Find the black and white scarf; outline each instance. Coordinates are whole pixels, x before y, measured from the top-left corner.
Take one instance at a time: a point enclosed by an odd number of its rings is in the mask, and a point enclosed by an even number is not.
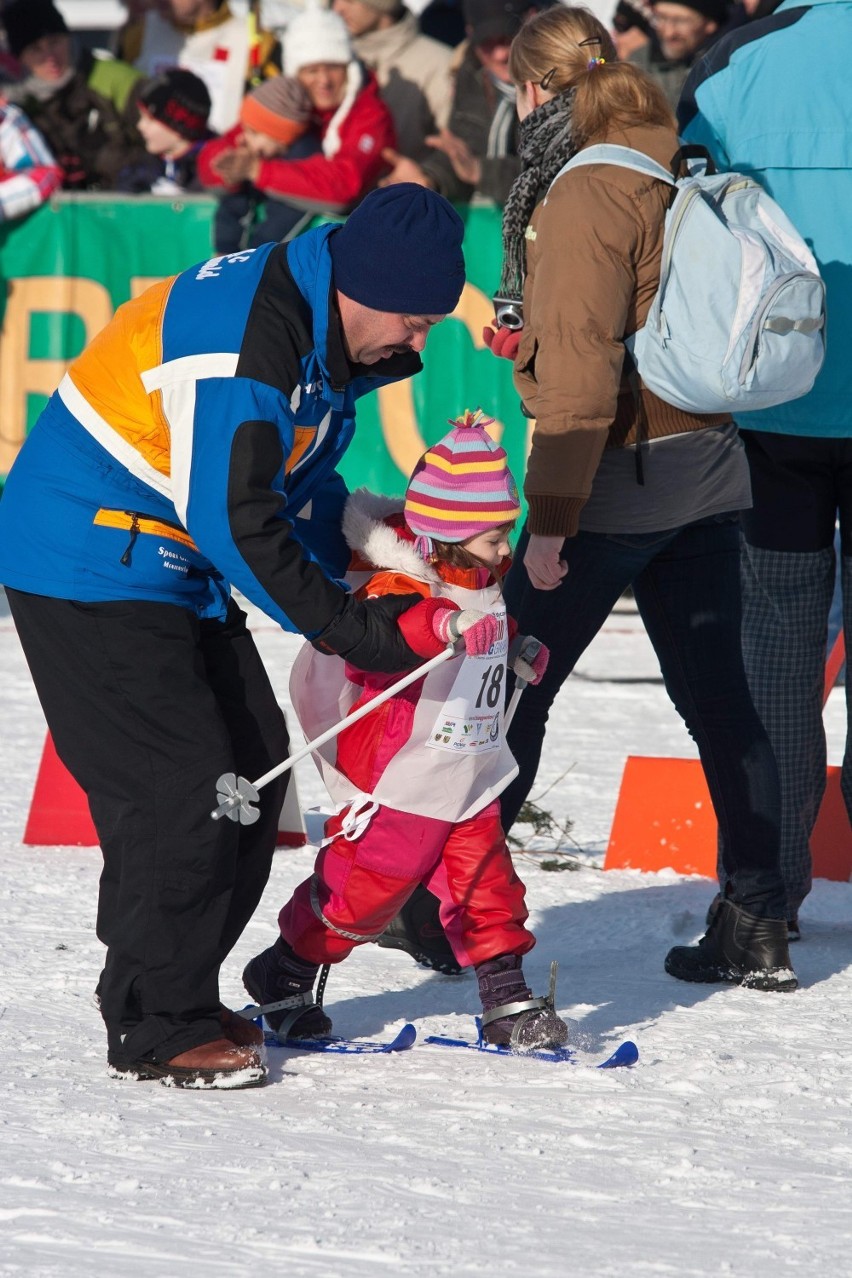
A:
[[[541,191],[547,187],[562,167],[577,151],[572,132],[574,89],[569,89],[534,109],[520,124],[518,153],[522,162],[522,170],[512,187],[505,205],[502,225],[503,261],[499,295],[521,302],[526,271],[526,230]]]

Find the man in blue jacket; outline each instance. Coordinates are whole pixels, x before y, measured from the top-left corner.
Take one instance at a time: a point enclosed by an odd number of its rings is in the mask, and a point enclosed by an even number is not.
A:
[[[256,908],[269,874],[285,782],[264,787],[255,825],[209,819],[215,779],[224,772],[258,778],[289,753],[285,722],[240,610],[230,596],[231,583],[286,630],[302,633],[321,651],[342,655],[364,670],[402,671],[418,664],[417,635],[403,613],[420,598],[359,602],[339,583],[349,557],[339,525],[345,489],[335,467],[353,437],[357,397],[419,371],[429,329],[454,309],[464,285],[463,223],[445,199],[418,186],[399,186],[370,195],[342,227],[324,226],[288,243],[214,259],[162,282],[125,306],[72,365],[32,431],[11,471],[0,507],[0,575],[58,754],[86,792],[104,855],[97,928],[108,952],[98,991],[113,1072],[192,1086],[231,1087],[263,1083],[266,1073],[256,1050],[259,1030],[221,1007],[218,969]]]
[[[827,627],[835,574],[834,534],[840,520],[844,624],[848,648],[852,633],[852,343],[852,118],[849,89],[852,54],[852,3],[848,0],[815,0],[805,5],[786,0],[773,14],[736,30],[717,43],[691,73],[678,111],[683,138],[707,146],[719,169],[749,173],[766,188],[811,245],[827,287],[827,356],[812,392],[794,402],[738,418],[751,467],[754,506],[743,514],[743,635],[746,666],[756,708],[763,719],[778,760],[782,789],[781,866],[787,890],[789,938],[798,939],[798,908],[812,886],[809,840],[826,784],[826,753],[821,711]],[[841,783],[848,811],[852,812],[852,757],[847,750]]]

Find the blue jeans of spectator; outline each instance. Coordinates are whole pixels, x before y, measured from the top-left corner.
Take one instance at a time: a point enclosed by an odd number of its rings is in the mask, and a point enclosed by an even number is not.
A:
[[[723,889],[755,915],[785,918],[786,902],[779,866],[780,795],[775,759],[748,689],[742,658],[738,517],[724,514],[665,531],[631,534],[601,534],[582,531],[565,542],[562,553],[570,569],[560,586],[549,592],[534,589],[522,564],[528,535],[523,533],[505,587],[506,604],[521,633],[533,635],[550,647],[550,663],[541,684],[526,688],[507,738],[521,772],[500,799],[505,829],[510,828],[535,781],[549,712],[561,687],[629,584],[660,665],[666,689],[697,745],[725,847]]]

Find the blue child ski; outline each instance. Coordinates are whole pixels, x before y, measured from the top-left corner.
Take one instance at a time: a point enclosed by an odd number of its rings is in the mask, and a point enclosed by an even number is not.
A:
[[[415,1026],[408,1023],[398,1032],[394,1038],[386,1042],[366,1039],[353,1039],[334,1035],[323,1038],[305,1039],[288,1038],[286,1042],[282,1044],[275,1035],[267,1030],[265,1034],[265,1040],[268,1045],[301,1051],[336,1054],[383,1054],[396,1053],[410,1049],[414,1044],[417,1036]]]
[[[576,1064],[580,1061],[577,1054],[572,1048],[564,1047],[518,1052],[506,1046],[497,1046],[485,1042],[482,1037],[480,1021],[476,1018],[478,1037],[476,1042],[439,1036],[428,1036],[423,1040],[426,1044],[467,1049],[489,1054],[547,1061],[551,1063],[571,1063]],[[597,1068],[608,1069],[632,1065],[639,1060],[638,1047],[630,1040],[624,1042],[605,1060],[597,1065]]]

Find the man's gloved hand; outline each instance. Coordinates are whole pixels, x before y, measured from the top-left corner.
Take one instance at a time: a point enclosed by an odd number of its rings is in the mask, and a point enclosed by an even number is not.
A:
[[[550,652],[546,646],[532,636],[517,635],[510,644],[508,656],[508,665],[517,678],[527,684],[535,685],[539,683],[545,674],[549,662]]]
[[[438,612],[433,621],[435,635],[445,644],[463,638],[466,652],[471,655],[486,655],[499,637],[500,623],[497,617],[490,613],[485,613],[472,609]]]
[[[521,339],[521,331],[502,327],[495,328],[490,326],[483,329],[483,341],[493,355],[511,360],[515,358]]]

